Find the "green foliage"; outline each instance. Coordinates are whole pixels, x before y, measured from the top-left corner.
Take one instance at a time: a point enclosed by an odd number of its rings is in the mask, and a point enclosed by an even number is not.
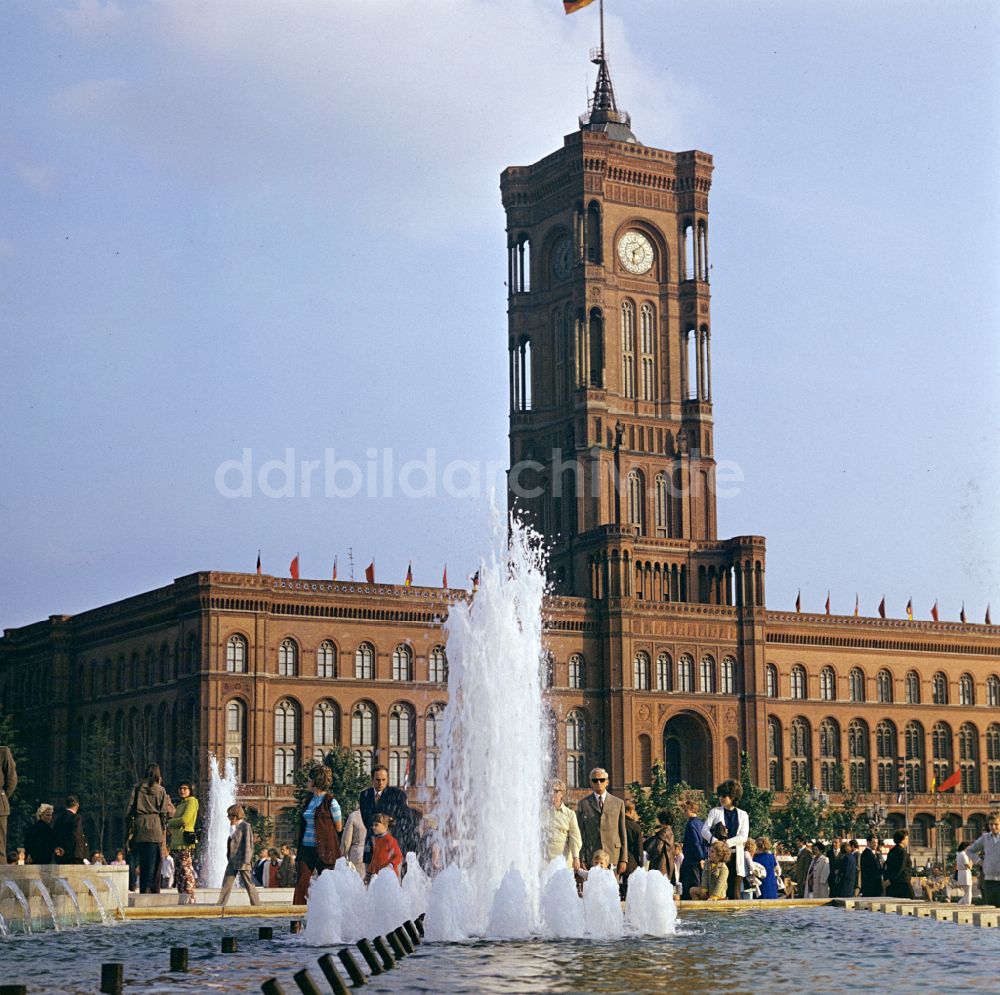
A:
[[[829,810],[828,821],[829,831],[833,834],[848,838],[856,836],[859,831],[863,833],[868,830],[860,811],[856,795],[853,790],[844,793],[841,807]],[[844,779],[842,771],[840,777]]]
[[[740,777],[743,793],[739,806],[748,813],[751,836],[755,838],[762,836],[770,836],[773,828],[771,811],[773,799],[773,793],[754,784],[751,772],[749,753],[742,751],[740,758]]]
[[[336,747],[326,753],[322,763],[330,769],[333,776],[330,792],[340,805],[344,818],[358,806],[359,794],[371,784],[370,776],[365,772],[355,751],[345,747]],[[306,786],[310,771],[316,766],[316,761],[310,761],[297,769],[294,775],[296,805],[293,818],[297,819],[304,809],[311,796]]]
[[[684,811],[684,804],[692,800],[698,805],[700,814],[704,815],[707,811],[707,800],[703,791],[693,788],[684,781],[668,784],[664,763],[658,761],[653,764],[651,775],[651,785],[649,789],[644,788],[637,782],[633,782],[627,786],[631,797],[635,803],[639,820],[645,834],[653,833],[657,825],[657,814],[662,808],[671,812],[671,822],[676,840],[682,839],[687,817]]]
[[[829,823],[828,808],[819,802],[813,802],[808,788],[797,784],[790,793],[787,805],[772,812],[772,819],[774,836],[790,847],[798,837],[810,840],[828,835]]]
[[[115,747],[109,731],[103,723],[98,723],[93,735],[87,738],[78,763],[76,790],[80,797],[82,808],[93,820],[97,838],[92,842],[102,853],[105,849],[105,836],[113,813],[123,812],[129,803],[129,788],[119,754]]]
[[[260,813],[256,808],[245,807],[245,817],[253,832],[254,844],[253,850],[254,862],[258,861],[271,844],[274,837],[275,825],[275,819]]]
[[[35,821],[34,812],[38,802],[33,793],[33,782],[27,774],[28,768],[26,752],[19,743],[16,728],[12,717],[0,709],[0,744],[10,748],[15,764],[18,780],[17,788],[9,800],[11,810],[8,822],[8,851],[23,844],[27,830]]]

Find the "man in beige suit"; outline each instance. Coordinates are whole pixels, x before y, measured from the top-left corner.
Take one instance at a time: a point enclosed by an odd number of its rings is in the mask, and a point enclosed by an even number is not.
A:
[[[589,773],[593,791],[577,803],[577,814],[582,840],[580,859],[585,867],[590,868],[595,850],[603,849],[610,854],[612,867],[616,869],[619,875],[625,872],[627,867],[627,857],[625,805],[623,800],[608,793],[608,773],[602,768],[595,768]]]
[[[7,746],[0,746],[0,864],[6,863],[7,843],[7,825],[10,812],[9,796],[13,793],[17,785],[17,776],[16,767],[12,753]]]
[[[230,823],[230,834],[227,844],[227,852],[228,860],[218,901],[219,905],[226,906],[237,876],[241,879],[252,906],[260,905],[261,901],[252,877],[251,863],[253,856],[254,841],[252,829],[249,823],[245,821],[243,808],[237,804],[228,808],[227,813]]]

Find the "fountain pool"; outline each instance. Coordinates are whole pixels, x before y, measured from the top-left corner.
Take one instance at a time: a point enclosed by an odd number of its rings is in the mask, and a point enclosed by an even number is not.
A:
[[[600,942],[576,939],[424,944],[388,975],[370,982],[372,992],[447,992],[451,995],[535,992],[651,993],[667,991],[790,992],[879,992],[919,984],[931,991],[984,992],[995,989],[995,965],[1000,962],[1000,932],[921,919],[827,908],[681,912],[675,933],[665,938],[637,938]],[[320,981],[316,958],[338,946],[310,945],[305,934],[289,935],[287,919],[243,918],[136,922],[114,930],[92,925],[58,934],[51,932],[1,940],[5,982],[27,984],[30,992],[94,993],[103,961],[123,961],[129,993],[259,992],[262,980],[275,975],[287,992],[297,990],[291,975],[305,966]],[[169,974],[169,947],[182,945],[190,947],[190,972]],[[237,936],[240,951],[232,956],[219,953],[222,935]],[[257,941],[258,925],[273,925],[274,941]]]

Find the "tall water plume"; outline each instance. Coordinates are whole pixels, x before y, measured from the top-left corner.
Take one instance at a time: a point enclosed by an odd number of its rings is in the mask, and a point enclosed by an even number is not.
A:
[[[544,556],[538,536],[513,519],[509,529],[501,517],[495,514],[495,548],[489,562],[481,563],[478,590],[471,599],[452,605],[446,625],[449,662],[448,705],[444,715],[443,748],[437,776],[438,798],[436,813],[444,860],[449,869],[434,881],[425,925],[431,939],[457,940],[476,935],[528,936],[540,928],[539,902],[543,860],[542,836],[544,784],[548,767],[548,720],[543,698],[542,602],[545,591]],[[453,914],[456,904],[468,910],[460,918]]]
[[[220,775],[219,766],[215,753],[209,752],[210,785],[209,790],[207,827],[201,849],[201,887],[216,888],[221,887],[227,862],[227,845],[229,834],[228,808],[235,803],[237,786],[235,766],[233,758],[225,758],[224,773]]]

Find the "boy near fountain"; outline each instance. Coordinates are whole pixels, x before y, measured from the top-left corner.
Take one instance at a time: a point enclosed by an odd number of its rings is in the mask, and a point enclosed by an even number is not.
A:
[[[366,884],[381,870],[391,865],[398,878],[403,858],[398,842],[389,831],[391,818],[387,815],[381,812],[374,817],[372,825],[372,833],[373,837],[371,858],[367,867]]]
[[[717,839],[711,846],[709,852],[709,860],[703,871],[701,887],[692,887],[690,892],[692,900],[701,900],[716,901],[725,899],[728,882],[728,864],[730,853],[727,843]]]

